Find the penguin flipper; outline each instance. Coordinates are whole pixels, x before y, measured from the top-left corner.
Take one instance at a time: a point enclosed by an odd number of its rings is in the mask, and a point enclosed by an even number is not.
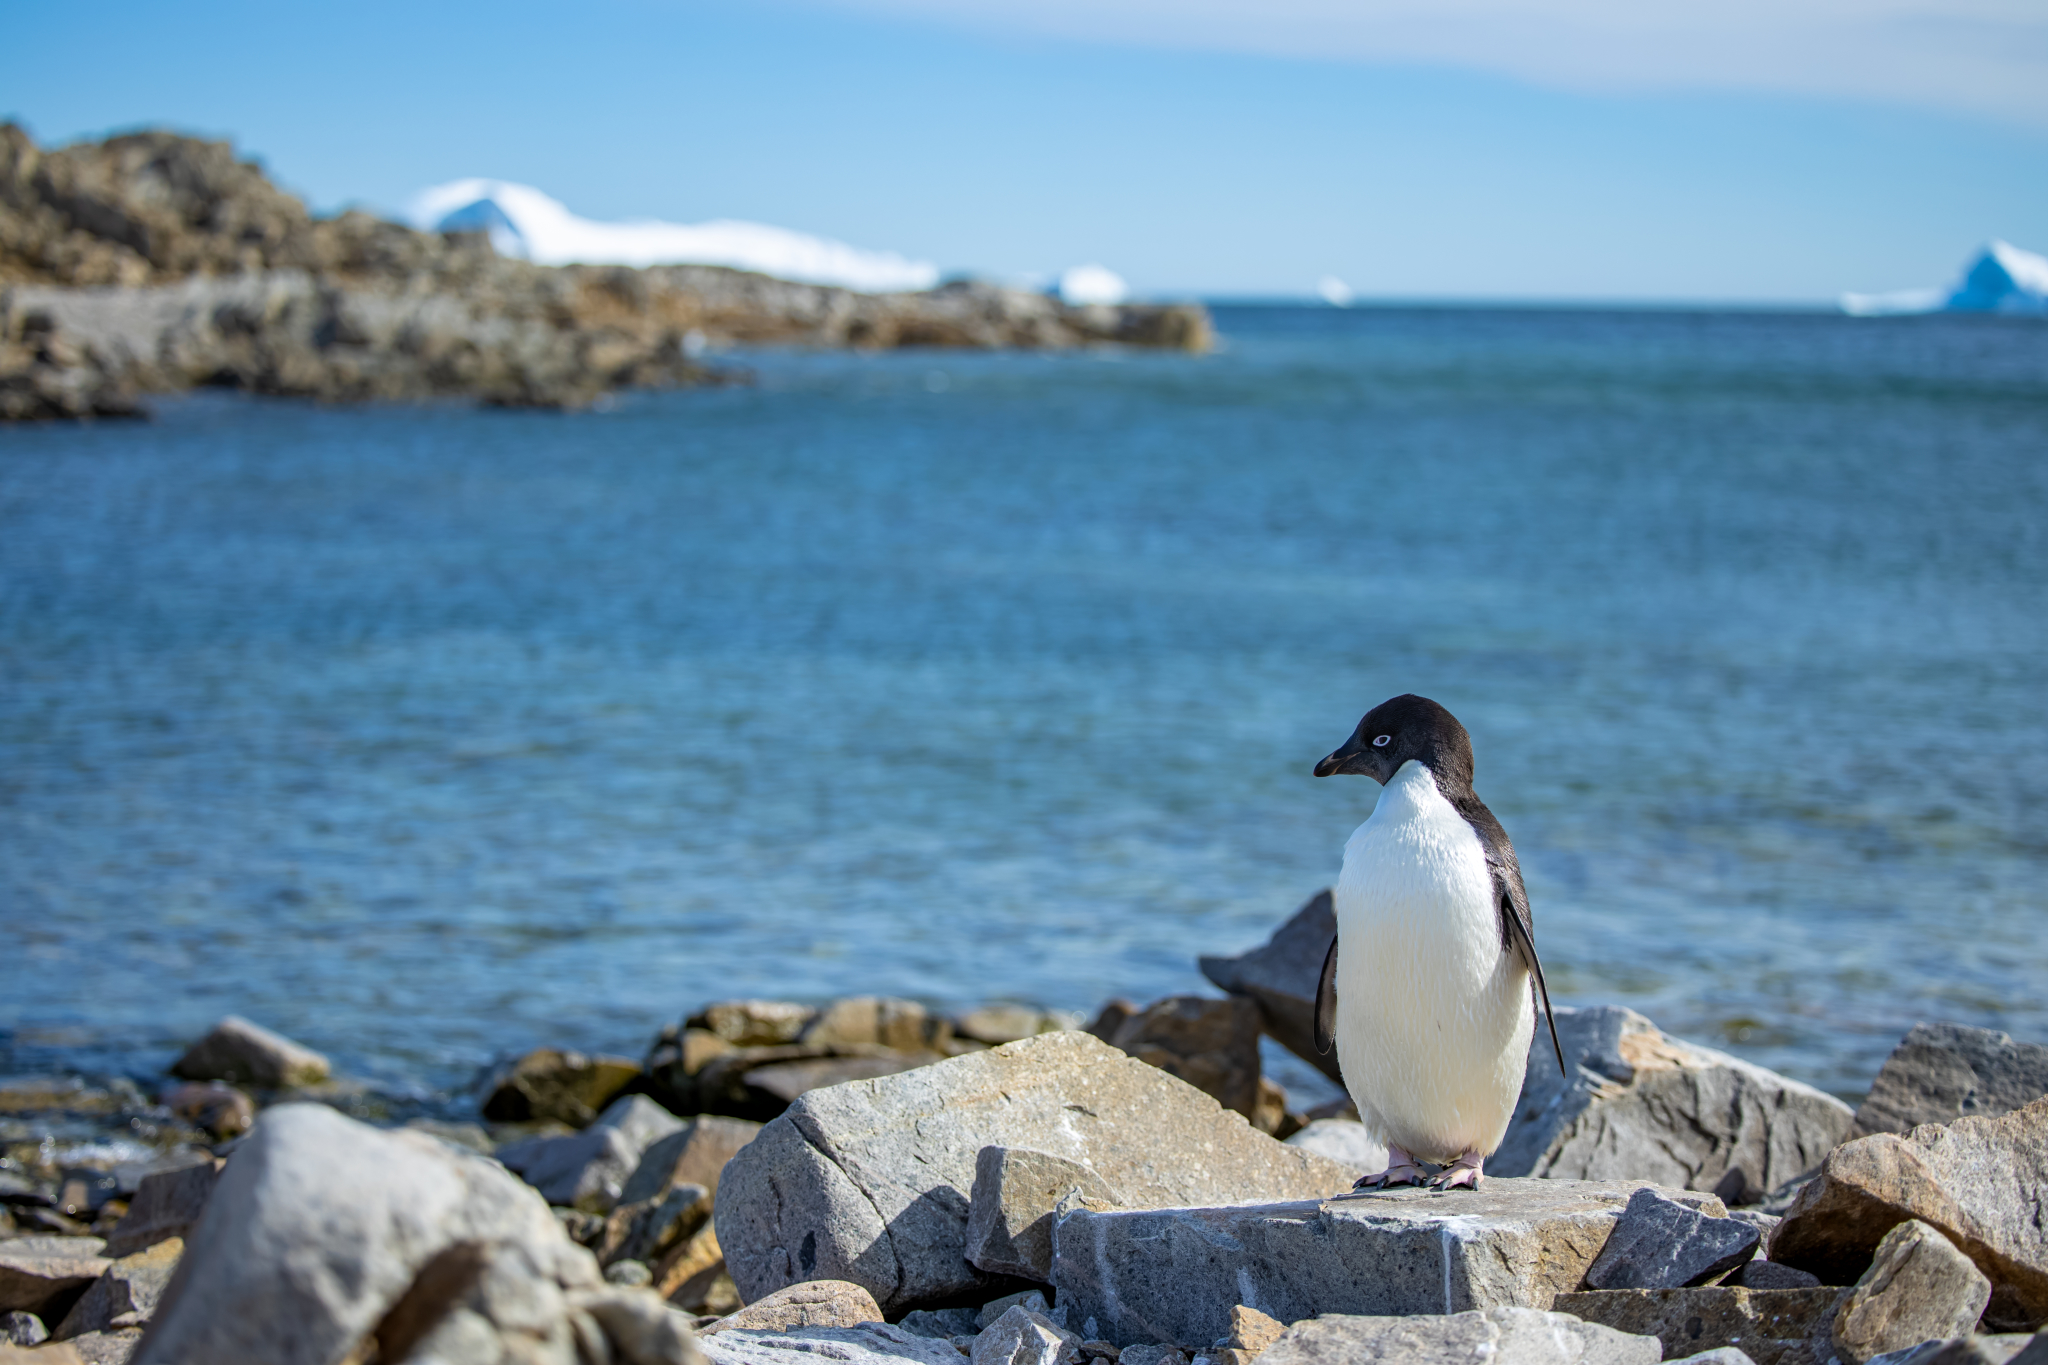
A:
[[[1319,1054],[1328,1055],[1334,1045],[1334,1037],[1336,1006],[1335,978],[1337,965],[1338,938],[1333,934],[1318,980],[1314,1010],[1314,1043]]]
[[[1500,900],[1500,913],[1504,939],[1529,971],[1541,1000],[1561,1075],[1569,1077],[1558,1037],[1543,970],[1533,942],[1533,938],[1525,911],[1518,908],[1510,896],[1503,894]]]
[[[1569,1077],[1558,1037],[1543,969],[1533,941],[1533,918],[1512,843],[1505,830],[1475,793],[1456,802],[1456,807],[1481,842],[1493,883],[1503,946],[1514,953],[1529,972],[1542,1005],[1561,1075]]]

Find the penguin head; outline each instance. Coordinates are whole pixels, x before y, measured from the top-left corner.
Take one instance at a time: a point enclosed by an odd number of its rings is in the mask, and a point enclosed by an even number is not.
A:
[[[1439,782],[1452,788],[1470,786],[1473,774],[1472,746],[1466,730],[1448,710],[1428,698],[1404,693],[1369,710],[1345,744],[1315,764],[1314,775],[1363,774],[1384,785],[1411,759],[1429,768]]]

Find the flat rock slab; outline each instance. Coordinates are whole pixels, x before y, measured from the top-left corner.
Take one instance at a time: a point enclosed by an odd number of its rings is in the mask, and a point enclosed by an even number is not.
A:
[[[894,1365],[898,1362],[911,1362],[915,1365],[965,1365],[965,1357],[948,1341],[918,1335],[887,1323],[873,1322],[851,1327],[802,1327],[785,1332],[734,1330],[699,1337],[698,1347],[713,1365],[818,1365],[820,1359],[854,1365]]]
[[[969,1205],[979,1151],[988,1146],[1025,1147],[1091,1168],[1135,1207],[1322,1197],[1348,1189],[1357,1177],[1347,1167],[1272,1140],[1192,1087],[1081,1032],[1048,1033],[877,1080],[855,1082],[805,1094],[734,1157],[724,1172],[715,1215],[718,1238],[739,1293],[750,1302],[794,1282],[830,1277],[862,1284],[889,1314],[1001,1293],[1014,1285],[989,1276],[965,1260]]]
[[[103,1253],[106,1243],[95,1237],[29,1236],[0,1241],[0,1311],[20,1310],[40,1315],[54,1301],[86,1288],[98,1279],[112,1263]]]
[[[1984,1323],[1992,1328],[2036,1330],[2048,1316],[2048,1230],[2042,1223],[2048,1204],[2048,1098],[1999,1117],[1963,1117],[1945,1126],[1925,1125],[1908,1135],[1878,1134],[1844,1143],[1827,1157],[1818,1178],[1804,1186],[1770,1237],[1770,1260],[1808,1270],[1831,1284],[1852,1284],[1869,1264],[1881,1239],[1896,1225],[1914,1217],[1938,1230],[1977,1265],[1994,1287]]]
[[[2048,1045],[2018,1043],[2002,1032],[1949,1023],[1918,1023],[1885,1061],[1855,1119],[1853,1136],[1886,1132],[1903,1134],[1924,1123],[1945,1123],[1967,1115],[1994,1116],[2016,1110],[2048,1094]]]
[[[1560,1294],[1554,1302],[1554,1310],[1630,1333],[1652,1336],[1661,1341],[1665,1358],[1673,1360],[1730,1346],[1738,1347],[1758,1365],[1826,1365],[1813,1360],[1809,1340],[1835,1305],[1839,1289],[1769,1290],[1717,1287],[1683,1289],[1597,1291]]]
[[[1758,1249],[1759,1235],[1756,1225],[1732,1218],[1717,1218],[1646,1188],[1635,1191],[1607,1244],[1585,1276],[1589,1289],[1676,1288],[1699,1284],[1750,1259]]]
[[[1259,1358],[1266,1365],[1448,1365],[1465,1360],[1477,1365],[1657,1365],[1662,1351],[1656,1339],[1620,1332],[1558,1313],[1516,1307],[1497,1307],[1433,1317],[1331,1315],[1296,1324]]]
[[[1403,1189],[1336,1201],[1072,1213],[1056,1227],[1053,1281],[1070,1323],[1095,1318],[1103,1338],[1120,1345],[1150,1342],[1209,1343],[1228,1334],[1232,1306],[1242,1304],[1285,1323],[1332,1313],[1378,1315],[1442,1314],[1504,1306],[1548,1309],[1555,1295],[1578,1288],[1639,1183],[1488,1178],[1478,1192]]]
[[[1672,1188],[1718,1192],[1728,1203],[1749,1203],[1818,1166],[1849,1128],[1854,1113],[1833,1096],[1727,1054],[1664,1035],[1648,1018],[1622,1007],[1557,1008],[1554,1019],[1571,1075],[1560,1076],[1547,1030],[1539,1029],[1529,1055],[1523,1091],[1501,1146],[1487,1161],[1488,1174],[1580,1179],[1637,1179]]]

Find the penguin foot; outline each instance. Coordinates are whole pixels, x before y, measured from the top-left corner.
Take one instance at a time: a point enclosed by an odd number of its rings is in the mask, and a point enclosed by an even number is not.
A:
[[[1354,1191],[1366,1191],[1401,1185],[1422,1185],[1428,1177],[1426,1172],[1413,1156],[1398,1146],[1390,1145],[1388,1149],[1388,1167],[1380,1173],[1363,1177],[1355,1184]]]
[[[1482,1180],[1484,1156],[1476,1151],[1468,1151],[1444,1168],[1428,1181],[1429,1187],[1440,1191],[1460,1187],[1466,1187],[1477,1191]]]

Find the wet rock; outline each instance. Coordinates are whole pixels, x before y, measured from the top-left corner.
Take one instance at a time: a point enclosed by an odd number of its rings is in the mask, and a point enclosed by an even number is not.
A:
[[[89,1220],[118,1195],[119,1181],[109,1172],[88,1168],[70,1167],[61,1173],[56,1206],[65,1215]]]
[[[621,1203],[608,1218],[596,1252],[602,1266],[625,1260],[654,1263],[692,1236],[709,1222],[712,1205],[710,1194],[698,1185],[674,1186],[661,1197],[629,1204]]]
[[[1820,1287],[1820,1279],[1808,1272],[1762,1259],[1753,1259],[1739,1267],[1721,1283],[1728,1285],[1760,1290],[1781,1289],[1804,1289]]]
[[[862,1286],[845,1281],[818,1280],[793,1285],[767,1295],[704,1329],[706,1336],[730,1330],[785,1332],[802,1327],[850,1327],[882,1320],[882,1313],[872,1295]]]
[[[0,1342],[16,1346],[34,1346],[49,1339],[49,1334],[41,1319],[26,1311],[15,1310],[0,1314]]]
[[[1639,1179],[1674,1188],[1716,1192],[1729,1203],[1753,1203],[1768,1191],[1815,1168],[1845,1133],[1853,1114],[1831,1096],[1726,1054],[1666,1036],[1640,1014],[1622,1007],[1560,1008],[1555,1012],[1558,1034],[1573,1075],[1560,1078],[1547,1030],[1539,1029],[1531,1048],[1522,1095],[1502,1145],[1486,1164],[1489,1174],[1595,1179]]]
[[[991,1046],[995,1046],[1044,1033],[1076,1028],[1080,1022],[1079,1017],[1020,1004],[995,1004],[967,1012],[953,1021],[953,1031],[962,1037]]]
[[[200,1127],[217,1139],[229,1139],[247,1132],[253,1125],[255,1118],[254,1104],[246,1094],[221,1081],[188,1083],[171,1088],[160,1098],[160,1103],[176,1117]]]
[[[964,1259],[967,1218],[977,1155],[986,1146],[1029,1147],[1087,1165],[1127,1199],[1142,1205],[1317,1196],[1349,1188],[1356,1176],[1346,1168],[1267,1138],[1187,1084],[1078,1032],[1045,1034],[886,1078],[809,1092],[735,1157],[725,1171],[715,1216],[719,1239],[738,1290],[751,1301],[788,1284],[823,1277],[861,1282],[891,1312],[955,1301],[998,1286]]]
[[[74,1338],[86,1333],[143,1327],[150,1319],[185,1249],[181,1240],[174,1238],[159,1242],[141,1252],[115,1260],[69,1311],[53,1334],[58,1339]]]
[[[952,1344],[910,1332],[886,1322],[874,1321],[846,1327],[822,1326],[798,1327],[785,1332],[730,1330],[702,1336],[700,1346],[713,1365],[813,1365],[822,1358],[852,1365],[964,1365],[963,1356]]]
[[[1316,1118],[1285,1140],[1288,1144],[1313,1152],[1344,1165],[1361,1174],[1376,1173],[1387,1169],[1388,1157],[1385,1145],[1373,1139],[1365,1125],[1355,1119]]]
[[[1124,1021],[1107,1041],[1132,1056],[1181,1078],[1232,1110],[1250,1119],[1256,1112],[1260,1095],[1259,1006],[1244,997],[1212,998],[1188,995],[1158,1000]]]
[[[1896,1225],[1914,1217],[1937,1229],[1989,1278],[1994,1289],[1984,1320],[1988,1327],[2033,1330],[2048,1316],[2048,1242],[2034,1211],[2048,1205],[2048,1098],[1999,1117],[1965,1117],[1944,1126],[1926,1125],[1907,1135],[1877,1134],[1842,1144],[1827,1157],[1818,1178],[1805,1185],[1770,1238],[1770,1260],[1812,1271],[1825,1283],[1850,1284],[1863,1274],[1883,1237]]]
[[[1334,1314],[1295,1324],[1259,1359],[1267,1365],[1434,1365],[1453,1360],[1484,1360],[1490,1365],[1656,1365],[1662,1355],[1656,1340],[1627,1334],[1559,1314],[1530,1308],[1501,1306],[1437,1316],[1369,1316]]]
[[[209,1034],[191,1046],[171,1067],[173,1075],[192,1080],[216,1080],[251,1084],[268,1090],[316,1083],[329,1077],[330,1067],[326,1057],[240,1017],[231,1015],[222,1019]]]
[[[970,1357],[972,1365],[1080,1365],[1079,1338],[1055,1325],[1046,1315],[1018,1304],[1009,1308],[976,1337]]]
[[[1926,1341],[1910,1348],[1875,1358],[1867,1365],[2048,1365],[2048,1340],[2030,1334],[1987,1334]]]
[[[1259,948],[1236,957],[1205,956],[1197,959],[1203,975],[1221,989],[1253,1000],[1259,1008],[1262,1030],[1282,1045],[1342,1085],[1335,1053],[1319,1054],[1314,1045],[1313,1015],[1318,980],[1328,947],[1337,932],[1331,893],[1327,888],[1315,894]]]
[[[1916,1219],[1895,1226],[1878,1245],[1872,1263],[1839,1306],[1831,1330],[1836,1353],[1849,1365],[1860,1365],[1879,1355],[1904,1349],[1930,1339],[1966,1336],[1973,1332],[1990,1298],[1991,1285],[1978,1268],[1937,1230]]]
[[[1646,1188],[1635,1191],[1601,1254],[1585,1274],[1586,1286],[1595,1290],[1676,1288],[1702,1284],[1752,1258],[1759,1245],[1758,1229],[1743,1220],[1712,1216]]]
[[[2018,1043],[2005,1033],[1950,1023],[1918,1023],[1884,1063],[1855,1119],[1851,1137],[1883,1132],[1905,1134],[1923,1123],[1946,1123],[1966,1115],[1993,1116],[2007,1113],[2048,1095],[2048,1046]]]
[[[1674,1360],[1729,1346],[1738,1347],[1758,1365],[1814,1365],[1808,1343],[1835,1305],[1839,1291],[1828,1288],[1766,1291],[1719,1286],[1674,1289],[1593,1291],[1559,1294],[1554,1301],[1554,1310],[1625,1332],[1658,1338],[1666,1358]]]
[[[519,1058],[492,1078],[482,1108],[483,1117],[494,1122],[558,1121],[579,1128],[586,1126],[640,1074],[640,1066],[628,1059],[541,1047]]]
[[[738,1047],[772,1046],[795,1043],[818,1012],[814,1008],[791,1002],[756,1000],[714,1002],[688,1021],[688,1026],[703,1029],[725,1042]]]
[[[759,1133],[761,1124],[718,1116],[700,1116],[689,1121],[682,1129],[657,1140],[648,1147],[621,1192],[621,1202],[636,1202],[661,1196],[679,1184],[701,1185],[714,1199],[725,1164]]]
[[[1448,1196],[1410,1188],[1344,1200],[1071,1213],[1056,1226],[1053,1283],[1071,1321],[1095,1318],[1102,1338],[1122,1344],[1152,1341],[1208,1343],[1227,1333],[1230,1306],[1242,1303],[1287,1323],[1324,1314],[1442,1314],[1499,1306],[1548,1307],[1552,1295],[1577,1288],[1607,1241],[1637,1183],[1488,1178],[1482,1189]]]
[[[1052,1233],[1056,1209],[1071,1195],[1077,1195],[1085,1207],[1101,1210],[1122,1206],[1121,1196],[1090,1168],[1047,1153],[1007,1147],[986,1147],[978,1154],[969,1205],[964,1255],[971,1264],[992,1275],[1007,1275],[1048,1283],[1052,1264]]]
[[[625,1183],[638,1166],[648,1146],[682,1129],[685,1124],[645,1096],[633,1095],[614,1101],[592,1125],[579,1133],[562,1136],[532,1138],[508,1144],[496,1153],[498,1161],[538,1189],[549,1204],[566,1205],[597,1213],[608,1213],[618,1202]]]
[[[54,1305],[61,1305],[53,1316],[59,1319],[72,1301],[103,1274],[111,1263],[103,1254],[106,1243],[94,1237],[29,1236],[0,1242],[0,1311],[27,1311],[50,1322]]]

